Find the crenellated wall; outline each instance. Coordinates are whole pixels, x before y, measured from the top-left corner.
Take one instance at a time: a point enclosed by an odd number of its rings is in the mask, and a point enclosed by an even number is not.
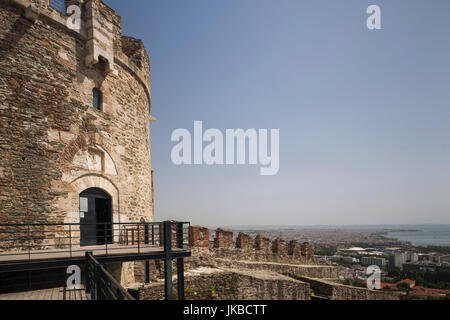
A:
[[[310,300],[310,288],[308,284],[276,273],[238,270],[232,269],[224,271],[220,269],[200,268],[187,273],[185,277],[185,296],[186,300]],[[139,300],[163,300],[165,296],[164,283],[160,281],[142,287],[130,289],[130,292]],[[177,282],[175,277],[173,286],[174,298],[176,298],[176,286]]]
[[[220,228],[216,230],[216,235],[214,239],[214,248],[229,248],[233,247],[233,232],[230,230],[222,229]]]
[[[314,253],[314,249],[312,245],[308,243],[299,244],[297,241],[291,241],[288,246],[284,239],[278,238],[272,242],[264,235],[258,234],[255,239],[245,233],[240,232],[236,239],[236,243],[234,246],[232,231],[220,228],[216,230],[213,246],[214,247],[210,248],[209,235],[210,234],[208,228],[199,226],[191,226],[189,230],[190,238],[190,245],[194,248],[206,248],[210,249],[210,254],[220,258],[236,259],[254,261],[281,262],[299,264],[313,264],[317,263]]]
[[[236,240],[236,248],[238,248],[247,251],[252,251],[254,248],[254,242],[253,238],[246,233],[240,232]]]

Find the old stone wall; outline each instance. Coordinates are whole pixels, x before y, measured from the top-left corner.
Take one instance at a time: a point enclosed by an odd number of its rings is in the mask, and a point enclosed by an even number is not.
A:
[[[230,230],[222,229],[220,228],[216,230],[216,235],[214,241],[214,248],[229,248],[233,247],[233,232]]]
[[[270,271],[285,275],[293,275],[307,277],[326,279],[337,279],[338,275],[335,267],[322,265],[299,265],[282,263],[266,262],[238,261],[234,261],[227,259],[215,259],[216,265],[225,268],[236,268],[250,270],[259,270]]]
[[[286,241],[284,239],[278,238],[274,240],[272,244],[272,251],[273,253],[278,255],[283,256],[287,255],[288,252],[287,251]]]
[[[201,268],[187,273],[185,280],[185,298],[188,300],[310,300],[310,289],[309,284],[280,275],[268,272],[252,272],[232,269],[228,270],[218,269]],[[130,289],[131,293],[140,300],[164,300],[164,286],[163,282],[158,282],[139,288],[134,288]],[[176,279],[175,277],[173,290],[174,294],[174,298],[176,298]]]
[[[238,248],[247,251],[252,251],[254,242],[253,238],[247,234],[242,232],[240,232],[236,240],[236,248]]]
[[[246,269],[247,270],[254,270],[271,271],[279,273],[283,273],[290,272],[302,276],[331,279],[339,277],[338,276],[336,267],[329,266],[305,264],[298,263],[298,261],[290,260],[288,256],[264,255],[264,254],[253,256],[254,260],[248,260],[248,250],[222,248],[218,249],[193,248],[191,257],[184,259],[184,264],[185,270],[192,270],[201,267],[217,268],[217,267]],[[157,261],[150,261],[150,278],[154,280],[162,278],[164,270],[164,263]],[[144,266],[144,262],[136,262],[134,266],[136,282],[145,282]],[[172,265],[174,275],[176,272],[176,262],[174,261]],[[271,262],[268,260],[278,260],[278,262]]]
[[[259,251],[269,252],[271,249],[271,244],[270,239],[266,236],[259,234],[258,234],[255,239],[255,249]]]
[[[2,27],[0,33],[0,149],[2,153],[0,160],[0,223],[48,223],[79,222],[79,194],[87,188],[100,188],[112,197],[113,222],[138,221],[142,218],[151,222],[153,213],[152,173],[150,159],[150,90],[150,67],[147,53],[139,40],[121,36],[120,17],[99,0],[84,1],[82,8],[95,7],[95,20],[89,20],[91,12],[83,12],[83,29],[79,32],[68,29],[65,23],[65,17],[48,6],[48,1],[36,0],[31,2],[5,1],[0,1],[0,20]],[[90,65],[85,62],[90,50],[88,27],[91,22],[98,29],[107,29],[108,33],[104,41],[108,54],[113,54],[106,60],[100,55],[99,63]],[[98,88],[104,96],[101,111],[92,107],[92,88]],[[31,3],[41,11],[38,19],[33,22],[25,18],[25,7]],[[116,72],[107,72],[110,67]]]
[[[210,236],[209,229],[205,227],[195,227],[195,226],[189,228],[189,243],[192,247],[203,248],[209,248],[210,246]]]
[[[281,276],[291,280],[298,280],[303,283],[308,283],[315,294],[333,300],[398,300],[400,295],[379,291],[372,291],[365,288],[346,286],[339,283],[338,276],[338,271],[336,267],[323,265],[315,265],[289,264],[284,261],[278,262],[267,262],[267,257],[261,258],[261,261],[249,261],[246,257],[246,250],[221,248],[219,249],[193,248],[191,257],[185,259],[185,268],[188,276],[194,273],[197,277],[194,282],[188,279],[189,287],[186,291],[188,299],[211,299],[210,290],[214,285],[215,291],[222,291],[214,298],[223,299],[240,299],[239,295],[230,295],[226,282],[222,281],[221,275],[215,272],[212,274],[195,272],[199,269],[210,269],[233,270],[234,273],[255,275],[268,274]],[[153,283],[138,291],[141,299],[164,299],[164,290],[161,283]],[[150,266],[152,282],[160,282],[163,277],[163,263],[151,261]],[[136,273],[135,265],[135,274],[141,275],[135,279],[140,283],[144,283],[143,263],[139,263],[141,271]],[[246,290],[250,290],[251,285],[255,291],[262,286],[257,282],[253,281],[245,284]],[[265,299],[289,299],[283,295],[279,296],[272,290]],[[176,262],[172,264],[174,275],[176,272]],[[258,299],[259,295],[254,295],[254,299]],[[247,296],[251,291],[245,291]],[[242,255],[235,255],[238,251]],[[296,298],[302,301],[303,298]]]
[[[272,242],[266,236],[258,234],[254,239],[246,233],[240,232],[236,239],[236,245],[233,243],[233,231],[220,228],[216,230],[215,235],[213,248],[210,248],[208,228],[199,226],[191,226],[189,230],[190,238],[190,244],[194,251],[199,248],[206,249],[211,249],[205,254],[220,258],[225,258],[238,260],[261,261],[300,264],[316,264],[318,260],[314,256],[314,248],[310,243],[305,243],[301,245],[295,241],[290,242],[289,251],[285,239],[277,238]]]
[[[291,277],[310,284],[312,292],[317,295],[329,298],[331,300],[400,300],[401,294],[394,292],[388,292],[373,290],[368,290],[370,289],[344,285],[322,279],[318,279],[299,276],[293,274],[283,273]]]

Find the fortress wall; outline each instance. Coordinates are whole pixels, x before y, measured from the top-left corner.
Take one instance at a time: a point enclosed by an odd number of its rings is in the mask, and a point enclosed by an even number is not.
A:
[[[309,284],[280,275],[264,272],[252,272],[237,270],[227,270],[202,268],[188,273],[185,278],[185,298],[188,300],[310,300],[310,289]],[[130,289],[131,293],[140,300],[164,300],[164,284],[161,282],[144,286],[146,287],[135,289]],[[173,285],[174,298],[177,298],[176,278]]]
[[[309,283],[313,292],[317,295],[327,297],[331,300],[400,300],[401,294],[393,292],[387,292],[374,290],[370,290],[366,288],[356,287],[339,284],[327,280],[304,277],[286,273],[284,274],[304,282]]]
[[[224,268],[235,268],[251,270],[262,270],[275,272],[280,274],[289,275],[294,275],[299,276],[326,279],[337,279],[338,277],[336,268],[331,266],[311,265],[300,265],[280,263],[264,262],[240,261],[234,261],[226,259],[215,259],[217,265]]]
[[[271,242],[266,236],[258,234],[254,240],[246,233],[239,233],[236,239],[236,247],[233,241],[233,231],[217,228],[213,248],[211,248],[209,236],[210,234],[208,228],[200,226],[191,226],[189,230],[190,237],[189,242],[193,249],[200,248],[210,248],[207,254],[219,258],[238,260],[244,260],[264,262],[272,262],[298,264],[316,264],[317,262],[314,256],[314,247],[308,243],[301,244],[296,241],[291,241],[288,246],[284,239],[278,238]]]
[[[287,263],[283,261],[277,262],[267,262],[267,257],[263,256],[258,259],[261,261],[250,261],[245,257],[248,251],[239,249],[219,249],[193,248],[191,257],[184,259],[184,266],[186,271],[204,267],[217,268],[217,267],[238,269],[245,270],[253,270],[270,271],[282,274],[288,272],[300,276],[331,279],[338,277],[336,268],[331,266],[313,265],[308,265],[295,263]],[[164,266],[162,262],[156,261],[150,261],[150,278],[154,280],[161,278],[163,276]],[[144,263],[140,262],[136,262],[134,266],[136,281],[141,283],[145,282],[145,274]],[[176,262],[174,261],[172,266],[174,275],[176,272]]]
[[[148,56],[141,42],[128,37],[122,40],[119,16],[99,0],[84,1],[83,10],[87,3],[95,4],[101,26],[108,25],[112,40],[107,49],[112,55],[112,67],[116,72],[108,72],[105,63],[86,65],[86,57],[90,51],[86,31],[87,20],[83,20],[83,29],[79,32],[68,29],[65,23],[64,16],[49,7],[47,0],[31,1],[41,12],[37,20],[31,21],[25,18],[25,8],[30,1],[0,1],[0,19],[2,27],[0,34],[0,149],[3,155],[0,159],[0,223],[58,223],[79,221],[79,193],[88,188],[95,187],[104,190],[112,197],[114,222],[138,221],[143,218],[151,222],[153,214],[152,173],[150,159],[149,117],[150,103],[150,80]],[[99,88],[103,94],[103,108],[100,112],[92,107],[92,88]],[[88,19],[89,15],[83,11],[83,18]]]

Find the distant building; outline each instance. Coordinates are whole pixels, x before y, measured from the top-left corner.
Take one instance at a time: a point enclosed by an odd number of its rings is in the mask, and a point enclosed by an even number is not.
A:
[[[409,286],[410,288],[414,288],[416,283],[414,280],[406,279],[400,281],[396,284],[398,285],[401,284],[405,284]]]
[[[390,255],[389,256],[389,267],[393,267],[402,269],[403,268],[403,264],[406,263],[406,257],[405,253],[399,252],[397,252]]]
[[[362,265],[368,266],[375,265],[381,267],[385,267],[387,264],[387,262],[385,258],[371,257],[362,257],[361,260]]]
[[[409,262],[414,263],[419,261],[419,257],[417,253],[413,252],[408,252],[406,258],[407,262]]]
[[[445,298],[445,297],[450,295],[450,290],[435,289],[416,286],[411,292],[410,295],[413,296],[421,297],[426,298],[432,297],[433,298]]]
[[[336,262],[353,263],[358,263],[359,261],[359,260],[353,257],[337,255],[330,257],[330,259],[331,261]]]

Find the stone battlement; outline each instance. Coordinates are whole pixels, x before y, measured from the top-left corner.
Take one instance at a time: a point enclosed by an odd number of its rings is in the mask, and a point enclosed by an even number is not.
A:
[[[91,67],[97,64],[101,61],[105,64],[104,72],[107,74],[111,73],[116,76],[120,75],[116,66],[118,64],[126,68],[146,90],[146,94],[150,104],[151,99],[150,88],[150,64],[148,55],[141,40],[130,37],[122,36],[121,18],[114,10],[110,8],[100,0],[65,0],[66,8],[72,5],[80,7],[80,19],[79,28],[73,24],[73,15],[69,17],[65,12],[61,12],[54,8],[50,4],[50,0],[1,0],[1,2],[23,9],[23,16],[33,23],[39,20],[50,20],[64,28],[67,34],[78,38],[81,42],[80,47],[84,52],[84,62],[86,67]]]
[[[287,244],[286,239],[278,238],[271,242],[269,238],[263,235],[259,234],[254,239],[248,234],[241,232],[237,235],[236,243],[233,242],[234,236],[233,231],[220,228],[216,230],[212,249],[210,239],[210,232],[208,228],[199,226],[191,226],[189,230],[190,245],[194,248],[206,248],[215,253],[215,256],[232,258],[233,254],[237,258],[245,260],[259,261],[280,262],[306,264],[312,264],[316,263],[314,256],[314,247],[308,243],[301,244],[294,240]]]

